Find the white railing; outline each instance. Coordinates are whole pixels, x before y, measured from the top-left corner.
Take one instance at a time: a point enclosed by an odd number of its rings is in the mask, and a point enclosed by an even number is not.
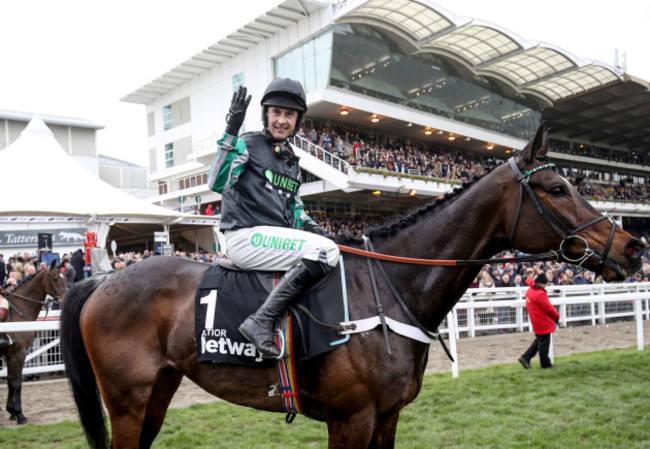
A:
[[[310,141],[299,136],[294,136],[291,143],[302,150],[340,171],[347,174],[350,168],[350,164],[344,160]]]
[[[27,354],[23,371],[23,375],[37,374],[61,371],[64,371],[64,367],[60,351],[59,324],[60,310],[52,310],[46,315],[44,311],[39,314],[38,321],[16,322],[12,322],[0,323],[0,333],[13,332],[31,332],[36,331],[36,335],[33,343]],[[6,359],[0,359],[0,377],[7,377]]]
[[[643,320],[650,320],[650,283],[619,283],[617,284],[599,284],[556,286],[547,286],[550,301],[558,310],[560,314],[559,326],[566,327],[570,323],[586,325],[604,324],[608,321],[623,319],[635,320],[637,331],[637,349],[644,350]],[[447,335],[451,353],[455,360],[452,364],[452,375],[457,378],[459,369],[455,342],[462,337],[473,337],[502,330],[527,331],[532,332],[532,328],[526,312],[525,295],[528,287],[510,287],[508,288],[490,289],[486,288],[468,289],[443,322],[439,329],[441,334]]]
[[[644,350],[643,320],[650,320],[650,283],[623,283],[621,284],[600,284],[577,286],[549,286],[547,290],[552,304],[558,308],[560,313],[560,326],[565,327],[571,323],[578,325],[589,325],[604,324],[609,321],[623,319],[635,320],[637,330],[637,349]],[[527,316],[524,297],[527,287],[513,287],[496,289],[468,289],[441,325],[439,331],[448,337],[449,346],[455,361],[452,365],[452,374],[457,378],[459,369],[456,347],[456,341],[461,338],[471,338],[486,333],[495,333],[501,330],[511,329],[517,332],[532,332],[531,326]],[[0,323],[0,333],[9,332],[37,331],[36,339],[28,354],[23,374],[34,374],[60,371],[64,370],[59,347],[59,311],[49,311],[47,320],[16,323]],[[1,361],[0,377],[7,377],[5,362]],[[41,312],[40,319],[45,318],[45,314]]]

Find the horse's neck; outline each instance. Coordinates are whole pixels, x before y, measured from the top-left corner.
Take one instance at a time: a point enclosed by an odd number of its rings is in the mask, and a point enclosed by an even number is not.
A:
[[[10,300],[21,313],[28,319],[32,320],[36,319],[43,306],[42,301],[44,301],[46,297],[46,292],[43,286],[43,278],[37,274],[36,276],[14,290],[17,296],[10,297]]]
[[[380,252],[414,258],[456,260],[472,260],[486,258],[505,248],[501,217],[499,213],[501,193],[490,183],[481,181],[456,197],[438,205],[425,216],[419,217],[415,223],[397,231],[394,236],[383,239],[375,245]],[[418,310],[424,324],[431,326],[437,326],[461,296],[479,271],[481,266],[451,267],[391,264],[389,275],[399,291],[403,292],[408,304]]]

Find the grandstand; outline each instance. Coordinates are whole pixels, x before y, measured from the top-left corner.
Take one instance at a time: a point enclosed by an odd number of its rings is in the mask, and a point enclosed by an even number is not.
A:
[[[258,102],[267,83],[276,76],[300,79],[307,91],[309,112],[296,141],[305,178],[300,192],[309,211],[316,216],[367,217],[374,221],[406,211],[449,191],[463,180],[480,173],[485,164],[500,163],[522,149],[542,119],[552,128],[552,157],[564,175],[572,180],[598,210],[611,216],[638,235],[650,235],[648,202],[650,131],[650,94],[649,83],[601,62],[580,60],[559,47],[527,41],[504,29],[475,19],[460,18],[428,1],[392,0],[342,1],[286,0],[187,60],[124,97],[123,101],[146,105],[149,136],[149,185],[159,193],[148,200],[174,209],[192,207],[202,212],[209,203],[219,212],[220,195],[209,190],[205,184],[233,91],[244,84],[254,97],[243,130],[261,129]]]

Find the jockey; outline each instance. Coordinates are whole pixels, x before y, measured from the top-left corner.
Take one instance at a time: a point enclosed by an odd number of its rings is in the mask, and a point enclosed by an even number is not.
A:
[[[325,237],[323,229],[306,214],[299,195],[300,175],[298,160],[287,139],[296,133],[307,110],[305,93],[299,81],[284,78],[271,81],[261,98],[263,131],[238,134],[251,99],[245,87],[240,87],[233,95],[226,123],[225,135],[218,143],[218,149],[210,171],[208,183],[212,190],[222,194],[222,200],[220,228],[226,239],[228,257],[237,265],[246,269],[268,271],[287,271],[276,287],[257,311],[242,323],[238,330],[266,357],[278,358],[281,354],[273,338],[274,323],[294,301],[338,264],[339,250],[333,241]]]
[[[6,298],[0,295],[0,322],[4,322],[8,315],[9,304]],[[12,341],[8,334],[0,334],[0,348],[8,345],[12,344]],[[8,278],[8,285],[12,283],[10,281],[14,281],[15,284],[15,279]]]

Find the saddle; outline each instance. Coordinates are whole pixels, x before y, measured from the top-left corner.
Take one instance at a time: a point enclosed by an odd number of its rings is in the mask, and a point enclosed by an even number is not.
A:
[[[239,325],[263,303],[283,273],[247,271],[237,267],[229,260],[225,259],[206,270],[195,294],[195,321],[197,356],[199,362],[209,362],[251,366],[268,366],[276,362],[271,359],[264,359],[254,346],[238,332]],[[341,269],[334,269],[317,283],[295,304],[289,308],[292,338],[294,345],[292,349],[294,360],[299,361],[306,360],[332,350],[336,345],[346,342],[350,335],[341,336],[338,324],[346,320],[348,315]]]

